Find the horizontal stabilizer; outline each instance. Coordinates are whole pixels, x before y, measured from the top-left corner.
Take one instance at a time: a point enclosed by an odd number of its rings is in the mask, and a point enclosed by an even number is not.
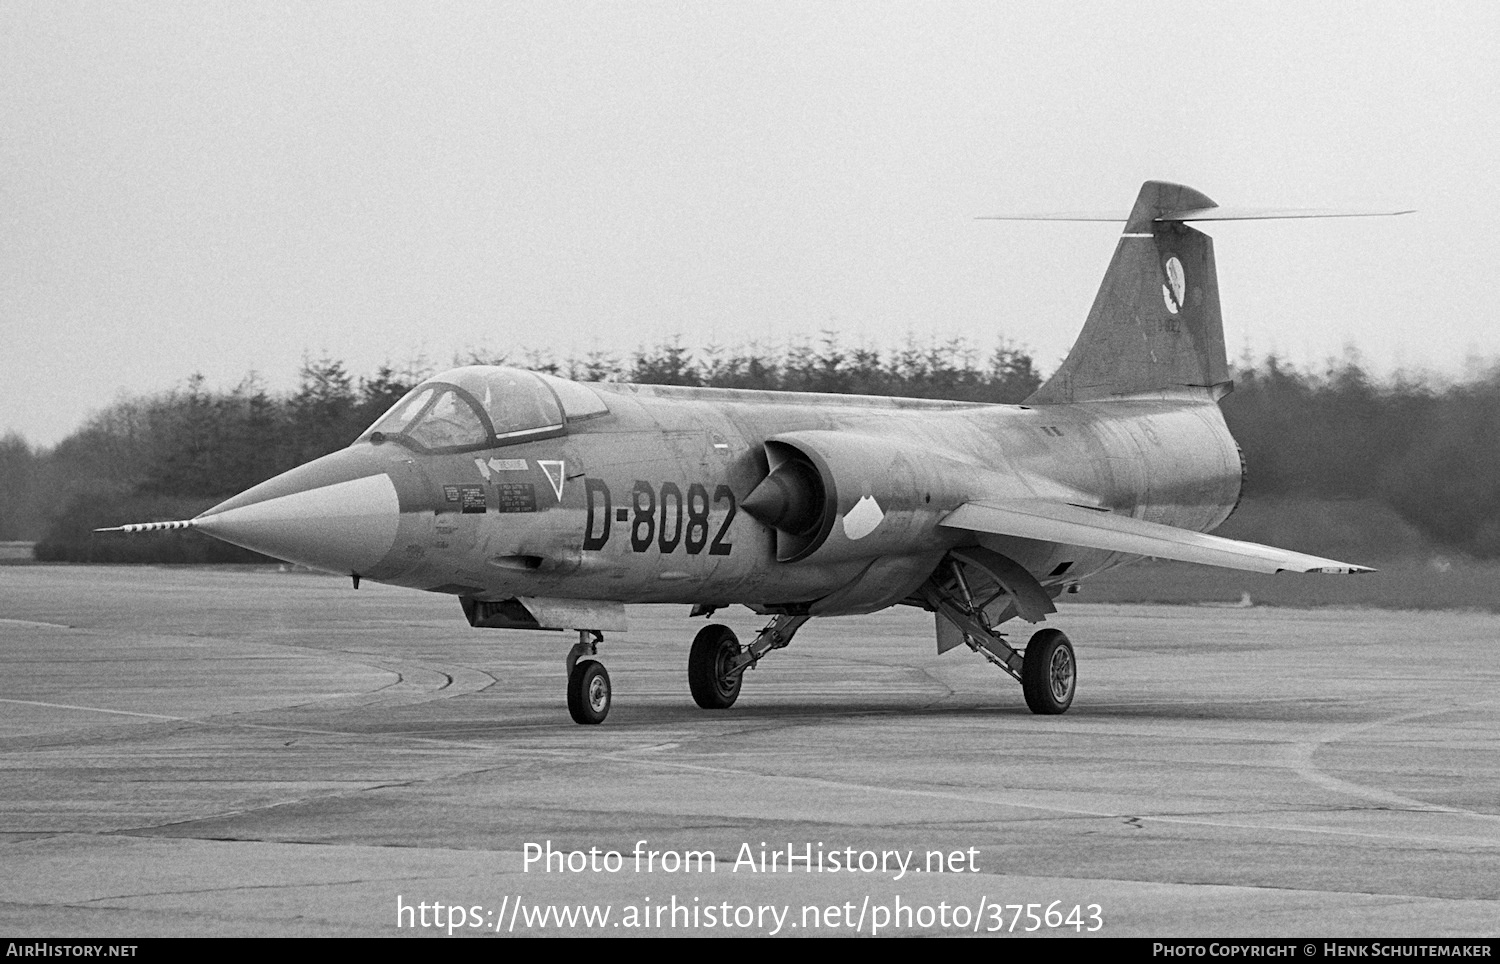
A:
[[[1326,218],[1392,216],[1414,213],[1414,209],[1319,209],[1208,207],[1160,212],[1152,220],[1179,222]],[[979,220],[1018,220],[1051,221],[1107,222],[1123,223],[1129,220],[1128,216],[1115,212],[1052,212],[1046,213],[1016,214],[981,216]]]
[[[942,520],[941,526],[953,528],[1263,573],[1293,572],[1350,573],[1373,572],[1373,569],[1254,543],[1233,540],[1074,505],[1039,501],[1007,502],[976,501],[965,503]]]
[[[1203,221],[1301,219],[1362,217],[1394,216],[1414,213],[1414,209],[1397,210],[1373,209],[1321,209],[1229,208],[1214,207],[1167,212],[1158,216],[1155,220],[1184,222]]]

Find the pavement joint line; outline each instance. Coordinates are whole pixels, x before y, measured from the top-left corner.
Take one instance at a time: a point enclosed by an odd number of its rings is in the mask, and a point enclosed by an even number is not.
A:
[[[247,729],[317,736],[368,738],[368,733],[243,722],[208,718],[196,718],[144,713],[56,703],[0,698],[0,703],[7,703],[139,717],[167,722],[177,722],[224,729]],[[555,758],[568,752],[552,750],[525,750],[493,744],[465,742],[432,737],[425,737],[395,734],[396,739],[412,742],[441,745],[456,749],[475,750],[534,757]],[[576,755],[582,756],[590,751],[576,751]]]
[[[791,781],[859,791],[866,793],[925,797],[960,802],[1012,807],[1084,817],[1116,820],[1133,817],[1143,822],[1159,822],[1183,825],[1262,831],[1274,829],[1290,832],[1412,842],[1452,843],[1457,839],[1463,839],[1466,845],[1500,849],[1500,838],[1489,840],[1425,834],[1395,834],[1330,828],[1212,820],[1166,815],[1146,815],[1104,812],[997,798],[983,793],[963,793],[895,787],[882,787],[823,778],[792,775],[759,774],[752,772],[615,753],[609,759],[639,766],[644,765],[709,773]]]
[[[0,703],[25,705],[127,716],[177,722],[196,722],[188,718],[139,712],[115,710],[102,708],[67,704],[62,704],[39,701],[0,698]]]
[[[1500,816],[1454,807],[1449,807],[1344,780],[1334,776],[1314,764],[1313,759],[1319,750],[1361,732],[1434,716],[1469,711],[1479,707],[1495,705],[1496,699],[1484,699],[1442,708],[1403,713],[1368,721],[1329,728],[1313,739],[1287,745],[1287,765],[1303,779],[1321,788],[1404,809],[1454,814],[1491,822],[1500,822]]]

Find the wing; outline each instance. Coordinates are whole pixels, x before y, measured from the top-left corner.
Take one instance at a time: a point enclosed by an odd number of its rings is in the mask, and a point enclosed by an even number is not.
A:
[[[1062,503],[1035,501],[1016,502],[975,501],[964,504],[939,522],[941,526],[1236,569],[1266,573],[1287,572],[1358,573],[1376,571],[1370,568],[1248,542],[1238,541],[1123,516],[1103,510]]]

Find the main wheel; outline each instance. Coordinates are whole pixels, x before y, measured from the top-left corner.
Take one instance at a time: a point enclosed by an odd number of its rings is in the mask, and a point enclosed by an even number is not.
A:
[[[688,669],[688,679],[691,692],[697,705],[705,709],[726,709],[734,704],[740,692],[743,675],[726,676],[726,669],[742,651],[735,633],[727,626],[715,624],[702,628],[695,637],[690,653]]]
[[[1022,668],[1022,684],[1026,703],[1033,713],[1048,715],[1062,714],[1070,707],[1076,688],[1076,665],[1073,649],[1066,635],[1056,629],[1044,629],[1032,636],[1025,650]]]
[[[596,660],[578,660],[570,674],[567,693],[569,712],[576,723],[590,725],[602,723],[610,710],[612,690],[609,676],[603,664]]]

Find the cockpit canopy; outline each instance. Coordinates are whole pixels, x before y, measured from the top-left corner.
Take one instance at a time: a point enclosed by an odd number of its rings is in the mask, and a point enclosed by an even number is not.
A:
[[[609,411],[601,398],[588,387],[560,378],[512,368],[489,366],[468,366],[444,372],[424,381],[406,395],[360,437],[360,441],[397,441],[423,452],[450,452],[494,447],[565,434],[568,422],[605,414]]]

